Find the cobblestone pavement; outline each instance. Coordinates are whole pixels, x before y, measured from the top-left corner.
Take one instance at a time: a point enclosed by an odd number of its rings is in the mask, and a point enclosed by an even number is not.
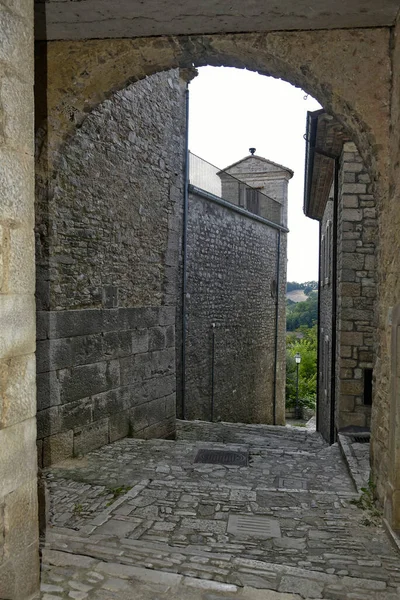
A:
[[[72,460],[54,467],[45,473],[51,500],[50,519],[43,555],[43,581],[60,589],[44,589],[43,600],[58,598],[112,598],[102,578],[96,585],[87,581],[92,564],[115,564],[121,569],[147,569],[149,573],[162,572],[235,587],[235,597],[254,588],[264,590],[263,600],[269,598],[266,590],[328,600],[395,600],[400,598],[400,558],[381,527],[366,526],[366,514],[351,502],[358,497],[337,445],[328,447],[319,435],[304,429],[230,424],[186,423],[178,422],[178,441],[126,439],[95,451],[80,460]],[[227,450],[248,453],[248,466],[240,466],[194,463],[198,449]],[[61,557],[73,561],[79,556],[96,562],[78,570],[58,563]],[[78,581],[84,588],[70,589],[68,581]],[[187,589],[182,578],[177,589]],[[130,598],[140,598],[138,591]],[[196,598],[187,592],[185,598]],[[109,575],[118,580],[118,573]]]

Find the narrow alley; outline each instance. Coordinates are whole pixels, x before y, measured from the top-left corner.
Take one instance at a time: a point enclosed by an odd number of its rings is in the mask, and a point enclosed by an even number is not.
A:
[[[49,521],[42,549],[42,600],[65,598],[107,600],[115,597],[153,600],[162,598],[216,600],[220,598],[255,600],[283,600],[321,598],[328,600],[394,600],[400,598],[400,563],[398,554],[376,516],[371,516],[354,503],[358,496],[337,444],[328,446],[318,433],[302,428],[195,422],[178,422],[178,441],[125,439],[94,451],[82,458],[68,460],[44,471],[48,496]]]

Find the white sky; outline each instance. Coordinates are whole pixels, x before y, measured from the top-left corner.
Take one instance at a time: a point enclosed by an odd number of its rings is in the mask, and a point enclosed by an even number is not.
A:
[[[199,75],[190,84],[190,103],[189,150],[218,167],[223,168],[247,156],[251,147],[256,147],[256,154],[288,167],[294,171],[294,176],[289,183],[288,281],[304,282],[318,279],[318,223],[304,216],[302,208],[303,204],[305,143],[306,113],[322,107],[311,96],[304,100],[305,92],[286,82],[245,70],[221,67],[203,67],[198,69]]]

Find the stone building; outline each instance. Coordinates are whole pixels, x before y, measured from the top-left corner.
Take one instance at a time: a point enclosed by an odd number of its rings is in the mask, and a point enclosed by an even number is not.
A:
[[[175,314],[181,287],[179,265],[181,249],[185,148],[185,103],[186,83],[176,69],[165,74],[156,74],[114,94],[93,111],[65,145],[55,167],[52,185],[48,186],[39,163],[37,171],[36,233],[37,377],[37,429],[39,465],[45,466],[74,455],[78,455],[130,434],[138,438],[174,436],[176,411]]]
[[[261,157],[249,156],[221,171],[191,154],[187,244],[187,286],[185,354],[185,416],[189,419],[218,420],[238,422],[284,424],[285,400],[285,332],[286,328],[285,303],[287,249],[287,230],[283,223],[287,210],[288,179],[293,175],[292,171]],[[266,196],[264,189],[271,189],[276,196]]]
[[[377,241],[377,225],[375,201],[369,175],[354,143],[350,142],[342,127],[323,110],[308,114],[307,139],[305,203],[304,207],[306,215],[320,221],[319,313],[318,390],[317,427],[327,441],[334,442],[337,431],[347,426],[369,427],[371,422],[372,386],[374,355],[374,336],[376,331]]]
[[[1,514],[0,588],[2,597],[24,600],[33,596],[38,588],[39,564],[37,514],[35,319],[34,182],[35,167],[44,184],[52,187],[54,166],[62,161],[64,149],[89,117],[107,98],[149,75],[172,69],[210,64],[241,67],[284,79],[312,94],[341,125],[358,150],[370,178],[377,210],[376,326],[373,361],[374,380],[371,418],[372,476],[389,528],[400,529],[400,405],[399,401],[400,251],[398,199],[400,194],[400,50],[398,2],[391,0],[340,3],[330,0],[301,4],[288,0],[271,10],[269,4],[258,0],[249,5],[233,0],[227,9],[220,0],[206,1],[200,7],[187,0],[161,5],[154,17],[154,4],[116,0],[105,10],[101,0],[36,2],[35,14],[33,0],[1,0],[1,127],[0,220],[1,229],[0,324],[1,410],[0,423],[0,498]],[[34,112],[41,141],[34,156]],[[89,149],[81,148],[82,161]],[[37,43],[34,47],[34,17]]]

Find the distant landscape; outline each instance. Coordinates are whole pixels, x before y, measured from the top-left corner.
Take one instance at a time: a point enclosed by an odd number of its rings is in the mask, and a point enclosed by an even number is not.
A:
[[[290,411],[295,407],[297,394],[297,367],[295,359],[295,354],[300,354],[301,362],[299,366],[298,401],[302,413],[307,408],[315,411],[317,375],[317,330],[318,308],[318,282],[314,281],[304,282],[305,283],[288,282],[286,295],[287,309],[287,331],[286,346],[287,350],[286,371],[286,408]]]
[[[318,312],[318,282],[314,281],[310,281],[304,283],[288,282],[286,295],[287,301],[287,331],[295,331],[300,327],[304,326],[308,328],[312,327],[317,324]]]

